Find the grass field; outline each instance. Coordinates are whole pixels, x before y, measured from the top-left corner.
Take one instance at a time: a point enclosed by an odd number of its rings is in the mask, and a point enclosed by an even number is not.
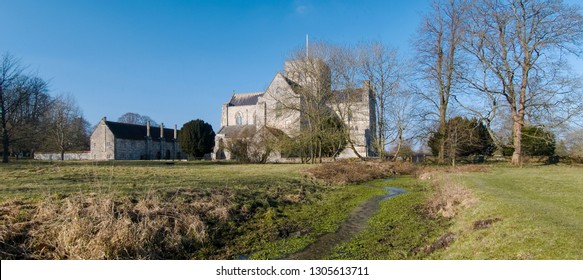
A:
[[[515,168],[500,165],[489,167],[475,166],[459,169],[429,167],[421,169],[408,166],[353,165],[344,163],[321,165],[277,164],[255,165],[203,162],[177,162],[171,165],[160,162],[53,162],[20,161],[0,166],[0,259],[240,259],[271,259],[284,258],[298,252],[324,235],[335,231],[357,206],[385,192],[380,186],[405,188],[406,193],[381,202],[378,212],[369,219],[368,227],[348,241],[338,244],[326,258],[333,259],[583,259],[583,168],[575,166],[546,166]],[[416,174],[425,179],[417,179],[413,176],[402,176],[388,182],[384,180],[370,181],[374,178],[384,178],[394,172]]]
[[[231,259],[246,256],[254,258],[280,258],[305,246],[324,233],[334,231],[355,206],[378,194],[380,190],[361,185],[330,185],[316,182],[302,171],[310,166],[285,164],[273,165],[248,165],[201,162],[179,162],[169,165],[159,162],[31,162],[23,161],[1,166],[0,179],[0,258],[100,259]]]
[[[494,167],[489,173],[444,174],[450,180],[460,182],[468,187],[478,198],[478,203],[455,218],[451,230],[457,237],[447,249],[435,252],[431,257],[437,259],[583,259],[583,168],[575,166],[541,166],[537,167],[513,168]]]
[[[222,164],[203,162],[179,162],[169,165],[164,162],[142,161],[90,162],[51,162],[24,161],[0,166],[0,191],[1,199],[18,197],[25,198],[44,196],[51,193],[100,192],[109,192],[113,191],[122,193],[141,192],[152,190],[170,191],[183,188],[192,189],[212,189],[241,186],[252,187],[271,187],[275,185],[296,185],[301,183],[303,176],[300,171],[303,167],[299,165],[242,165],[226,163]]]

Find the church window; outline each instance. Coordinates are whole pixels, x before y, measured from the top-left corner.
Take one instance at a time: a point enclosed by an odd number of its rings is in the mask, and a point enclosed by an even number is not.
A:
[[[239,112],[238,112],[235,117],[236,123],[236,125],[242,125],[243,123],[242,124],[243,120],[243,117],[241,113]]]
[[[276,118],[280,118],[282,115],[283,107],[282,103],[278,101],[276,104],[275,110],[276,116]]]
[[[254,111],[253,116],[251,121],[252,123],[250,124],[256,124],[256,119],[257,117],[255,112]]]

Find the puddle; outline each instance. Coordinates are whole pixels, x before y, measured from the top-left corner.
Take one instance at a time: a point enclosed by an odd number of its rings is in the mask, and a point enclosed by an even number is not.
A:
[[[329,254],[334,247],[339,244],[349,240],[361,231],[366,228],[368,220],[378,211],[380,206],[379,203],[382,201],[406,192],[405,190],[392,187],[382,187],[388,191],[387,194],[374,197],[363,204],[354,209],[347,219],[342,223],[336,232],[324,235],[317,240],[302,251],[291,255],[286,258],[296,260],[309,260],[320,259]]]

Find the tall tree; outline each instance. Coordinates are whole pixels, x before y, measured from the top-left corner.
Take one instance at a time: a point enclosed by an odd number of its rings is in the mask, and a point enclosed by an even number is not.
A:
[[[214,146],[215,140],[215,133],[211,125],[199,119],[187,122],[183,125],[178,136],[182,150],[193,157],[198,158],[202,158],[206,154],[212,152]]]
[[[327,121],[328,122],[333,118],[335,113],[328,106],[333,97],[332,84],[333,76],[329,65],[336,51],[331,45],[318,42],[310,45],[309,57],[306,53],[304,49],[298,49],[291,54],[287,67],[289,71],[290,78],[295,82],[294,89],[295,94],[291,96],[273,96],[281,106],[280,110],[283,111],[298,113],[301,117],[301,134],[302,142],[305,148],[301,149],[305,154],[305,158],[313,163],[323,158],[325,150],[324,143],[329,142],[329,137],[336,137],[336,135],[332,136],[325,130]]]
[[[118,118],[118,122],[141,125],[146,125],[149,120],[151,126],[159,126],[152,118],[146,115],[141,115],[137,113],[129,112],[127,112]]]
[[[399,153],[399,149],[405,142],[404,134],[411,117],[410,112],[411,107],[410,99],[411,95],[404,85],[407,74],[406,67],[398,58],[397,50],[386,46],[379,42],[372,42],[359,45],[357,51],[358,64],[360,77],[369,82],[372,89],[374,101],[374,111],[375,121],[374,144],[376,149],[381,157],[386,145],[390,142],[396,143],[396,153]]]
[[[56,98],[52,103],[50,110],[48,110],[46,118],[48,123],[47,130],[47,139],[49,147],[58,150],[61,155],[61,160],[64,160],[64,155],[66,151],[77,149],[84,149],[88,147],[88,141],[89,137],[88,132],[88,123],[83,117],[80,109],[76,103],[73,97],[69,95],[65,96],[61,95]]]
[[[502,101],[508,109],[513,125],[512,141],[514,149],[512,156],[512,163],[517,165],[522,163],[523,149],[522,145],[523,137],[522,131],[528,115],[543,112],[550,112],[563,121],[571,117],[581,109],[581,97],[573,80],[564,74],[565,53],[580,53],[583,40],[583,20],[579,8],[567,5],[560,0],[483,0],[474,2],[468,22],[469,37],[466,43],[466,48],[480,64],[483,71],[480,82],[474,82],[473,85],[482,92],[491,96],[491,100]]]
[[[49,103],[49,98],[47,92],[47,83],[43,80],[33,75],[24,74],[19,61],[10,54],[4,54],[0,60],[0,131],[2,139],[2,163],[8,163],[10,151],[10,145],[16,142],[24,143],[27,142],[32,143],[40,131],[40,120]]]
[[[325,61],[330,68],[331,87],[330,98],[327,104],[334,110],[334,114],[328,114],[326,119],[324,119],[322,131],[326,136],[323,142],[328,146],[324,150],[330,151],[330,148],[334,147],[335,153],[325,153],[329,156],[335,156],[343,150],[345,146],[351,149],[358,158],[363,159],[368,154],[363,154],[355,147],[365,145],[362,140],[366,131],[354,129],[365,120],[370,119],[370,111],[364,108],[363,104],[367,103],[371,89],[370,83],[362,83],[362,73],[358,56],[358,48],[325,44],[329,53],[327,61]],[[374,152],[374,148],[369,150]]]
[[[422,96],[435,107],[440,129],[445,129],[448,115],[448,108],[450,104],[450,98],[458,81],[458,77],[457,72],[460,71],[461,63],[460,50],[464,32],[464,20],[468,5],[467,0],[434,0],[433,5],[433,10],[425,16],[419,32],[419,39],[416,41],[419,63],[423,72],[423,79],[429,83],[429,92],[421,91]],[[439,139],[439,146],[438,161],[443,163],[445,154],[445,138]],[[443,130],[439,132],[440,137],[445,137],[446,134]]]

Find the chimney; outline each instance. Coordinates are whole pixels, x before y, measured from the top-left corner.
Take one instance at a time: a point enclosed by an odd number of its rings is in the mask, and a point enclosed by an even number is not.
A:
[[[152,136],[150,134],[150,121],[148,120],[146,124],[147,130],[147,137],[148,137]]]
[[[160,138],[164,138],[164,126],[162,122],[160,125]]]
[[[177,126],[175,123],[174,128],[174,140],[178,139],[177,138]]]

